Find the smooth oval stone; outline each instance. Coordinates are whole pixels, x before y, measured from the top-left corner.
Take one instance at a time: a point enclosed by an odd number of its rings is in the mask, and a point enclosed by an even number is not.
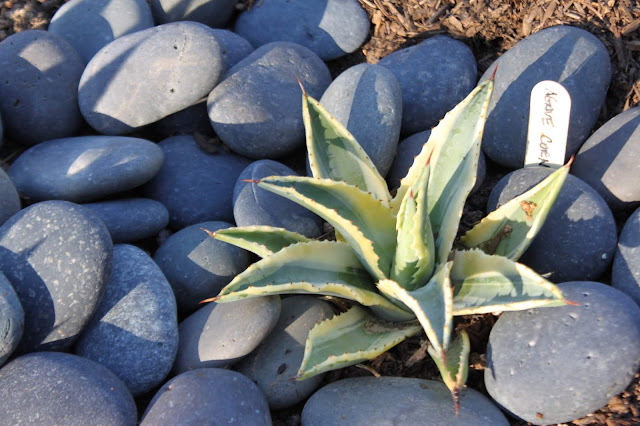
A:
[[[236,22],[234,31],[248,40],[252,45],[257,47],[272,42],[284,41],[297,43],[311,50],[324,60],[332,60],[357,50],[367,38],[370,24],[368,16],[357,0],[327,0],[305,1],[273,0],[263,0],[263,2],[241,13]]]
[[[164,425],[170,426],[180,424],[184,425],[211,424],[227,424],[236,423],[240,425],[271,426],[271,417],[268,405],[262,392],[251,380],[236,372],[228,370],[215,368],[203,368],[184,373],[168,381],[154,396],[143,416],[140,424],[149,426]]]
[[[186,371],[201,368],[226,368],[232,365],[254,350],[272,330],[280,316],[281,304],[279,295],[252,298],[221,304],[213,302],[203,307],[185,319],[179,326],[179,346],[173,369],[174,374],[180,374]]]
[[[223,45],[226,52],[226,58],[227,70],[231,68],[254,51],[253,47],[249,41],[237,34],[231,31],[223,29],[217,29],[212,29],[213,33]]]
[[[481,81],[489,79],[497,66],[494,84],[494,91],[490,102],[482,147],[490,159],[507,168],[516,169],[524,166],[529,114],[529,101],[531,89],[539,82],[545,80],[558,81],[571,95],[571,108],[566,155],[566,160],[579,149],[580,145],[586,140],[600,113],[611,78],[611,64],[607,49],[594,35],[584,30],[569,26],[557,26],[542,30],[519,42],[506,52],[488,68]]]
[[[88,123],[100,133],[114,135],[127,133],[188,107],[201,98],[207,96],[219,80],[226,67],[223,46],[205,25],[193,22],[177,22],[158,26],[121,37],[110,43],[99,51],[87,65],[79,84],[78,99],[81,112]]]
[[[11,284],[4,275],[0,271],[0,367],[5,362],[16,348],[22,336],[24,327],[24,311],[17,295]]]
[[[21,202],[16,187],[4,170],[0,168],[0,225],[21,209]]]
[[[396,77],[386,68],[378,65],[366,64],[359,64],[348,69],[341,74],[331,83],[322,96],[320,101],[327,111],[346,127],[366,152],[382,176],[388,173],[396,151],[400,132],[402,116],[402,93]]]
[[[131,242],[155,236],[168,225],[169,219],[169,212],[163,204],[155,200],[140,198],[134,198],[130,199],[115,200],[84,204],[84,206],[93,211],[105,224],[109,232],[114,243]]]
[[[360,377],[340,380],[323,387],[312,395],[306,403],[302,413],[302,426],[339,425],[363,425],[382,424],[405,425],[443,425],[447,424],[464,425],[509,425],[508,421],[497,407],[492,404],[488,398],[473,389],[465,388],[460,392],[460,413],[456,416],[453,400],[450,392],[442,382],[414,378],[392,377]]]
[[[22,356],[13,360],[0,369],[0,417],[4,424],[83,425],[94,424],[120,426],[137,424],[137,412],[134,400],[124,383],[105,367],[90,360],[69,354],[56,352],[39,352]]]
[[[150,257],[139,248],[129,245],[114,245],[113,268],[110,281],[106,288],[105,294],[92,319],[79,337],[74,350],[77,355],[93,360],[110,369],[125,383],[133,396],[138,396],[151,390],[162,383],[171,369],[176,355],[178,344],[178,329],[176,303],[172,289],[162,272]]]
[[[170,137],[178,135],[189,135],[193,134],[196,138],[203,138],[214,140],[220,145],[219,139],[215,140],[215,136],[208,117],[206,99],[202,99],[194,104],[182,110],[168,116],[145,127],[142,131],[144,135],[155,141],[161,141]]]
[[[606,203],[593,188],[572,175],[568,175],[562,188],[542,227],[527,250],[519,261],[533,269],[544,277],[556,283],[573,280],[594,280],[599,278],[606,270],[612,261],[616,246],[617,236],[616,224],[612,213]],[[487,211],[490,212],[533,187],[554,171],[544,167],[527,167],[513,172],[502,178],[494,187],[487,202]]]
[[[0,43],[0,109],[5,129],[5,136],[25,145],[33,145],[42,141],[76,135],[83,121],[78,106],[78,84],[84,68],[84,61],[71,45],[61,38],[45,31],[28,30],[13,34]]]
[[[111,273],[113,249],[111,240],[105,225],[89,210],[81,206],[63,201],[45,201],[25,208],[13,216],[0,227],[0,268],[14,288],[25,311],[25,329],[16,353],[47,350],[64,350],[72,344],[95,310],[103,294]]]
[[[146,197],[160,201],[170,212],[170,227],[178,229],[201,222],[213,220],[233,221],[233,208],[232,201],[234,184],[242,171],[250,162],[247,158],[225,152],[222,146],[216,153],[209,153],[202,149],[190,134],[168,138],[157,145],[163,150],[165,160],[159,172],[143,189]]]
[[[613,262],[611,282],[612,286],[625,293],[640,305],[640,208],[631,214],[624,225],[620,234],[616,251]]]
[[[316,324],[333,316],[333,310],[329,304],[312,296],[294,296],[283,299],[280,317],[271,334],[249,355],[235,365],[234,369],[252,379],[264,392],[271,409],[277,410],[289,407],[303,400],[317,388],[324,378],[324,372],[302,381],[294,380],[303,358],[306,340],[310,331]]]
[[[190,313],[199,308],[202,300],[217,296],[221,289],[225,286],[238,274],[245,270],[249,265],[250,260],[248,252],[235,246],[211,238],[203,229],[213,232],[220,229],[231,227],[229,223],[213,221],[196,224],[183,229],[170,236],[158,249],[154,256],[154,260],[162,270],[174,291],[179,311],[183,313]]]
[[[37,201],[52,199],[61,199],[74,202],[87,202],[137,187],[148,181],[159,171],[163,161],[163,152],[156,144],[143,139],[124,137],[102,136],[83,136],[71,138],[57,139],[41,143],[29,149],[20,155],[11,166],[8,173],[21,196]]]
[[[103,47],[114,40],[124,35],[143,30],[155,26],[149,5],[143,0],[71,0],[60,7],[52,17],[48,27],[48,31],[66,40],[80,55],[86,64]]]
[[[256,181],[269,176],[298,176],[293,170],[282,164],[272,160],[258,160],[243,170],[235,184],[233,198],[233,209],[235,221],[238,226],[266,225],[285,229],[305,235],[311,238],[319,237],[323,232],[323,220],[313,212],[286,198],[261,188],[254,182],[246,182],[246,180]]]
[[[609,286],[594,282],[568,282],[558,285],[565,297],[579,305],[533,309],[525,311],[503,313],[491,331],[484,378],[488,393],[504,408],[523,420],[538,424],[567,423],[605,406],[610,398],[623,391],[632,380],[640,364],[640,309],[628,296]]]
[[[214,28],[220,28],[226,25],[234,10],[237,0],[150,0],[151,9],[156,23],[160,24],[164,24],[177,21],[189,21],[198,22]]]
[[[301,113],[302,109],[301,92],[297,79],[303,84],[307,93],[317,100],[331,82],[329,70],[319,57],[305,47],[293,43],[275,42],[260,47],[238,63],[226,73],[224,79],[211,91],[207,102],[209,118],[216,133],[224,143],[237,153],[254,159],[275,158],[283,156],[304,145],[304,127]]]
[[[427,130],[412,135],[401,141],[398,145],[397,152],[386,179],[389,187],[391,190],[399,188],[401,180],[406,176],[411,166],[413,165],[414,159],[421,151],[423,146],[430,137],[431,131]],[[475,184],[470,193],[476,193],[481,187],[486,175],[486,160],[481,150],[478,159],[476,178]]]
[[[402,133],[411,134],[431,129],[452,109],[467,96],[476,84],[477,74],[477,67],[474,55],[465,44],[446,36],[435,36],[416,45],[396,51],[383,58],[379,64],[389,69],[396,77],[401,87],[403,103],[402,108]]]
[[[619,211],[632,209],[640,205],[640,176],[637,171],[640,160],[640,107],[634,107],[614,117],[597,130],[581,147],[572,164],[571,173],[580,178],[593,187],[605,200],[613,211]]]

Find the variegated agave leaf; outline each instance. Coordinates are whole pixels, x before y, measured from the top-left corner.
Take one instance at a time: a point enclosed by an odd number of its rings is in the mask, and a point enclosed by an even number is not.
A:
[[[399,322],[391,323],[378,318],[359,306],[354,306],[347,311],[317,324],[310,332],[306,342],[304,358],[298,372],[298,379],[304,379],[323,372],[356,364],[375,358],[409,337],[416,334],[420,331],[420,326],[414,322],[405,323]]]
[[[394,304],[376,292],[375,287],[368,272],[362,265],[353,251],[347,244],[330,241],[313,241],[293,244],[251,265],[242,273],[236,276],[232,282],[222,289],[218,297],[213,299],[221,303],[228,302],[249,297],[278,294],[312,294],[336,296],[355,301],[365,306],[371,306],[377,314],[390,320],[403,320],[412,319],[413,315]]]
[[[453,315],[465,315],[527,309],[539,307],[560,306],[568,303],[558,288],[529,268],[502,256],[488,255],[479,250],[456,252],[450,275],[452,285],[454,290],[453,297]]]
[[[491,213],[464,235],[459,241],[469,248],[478,248],[489,254],[494,254],[517,260],[524,253],[543,224],[563,185],[571,165],[571,161],[554,172],[533,188],[508,202]]]
[[[436,264],[446,262],[452,247],[465,201],[475,182],[480,145],[490,99],[493,89],[493,80],[488,80],[477,87],[462,102],[446,115],[443,119],[432,131],[429,140],[415,160],[406,177],[401,181],[401,185],[392,203],[393,211],[398,211],[401,202],[409,188],[413,187],[421,173],[421,169],[430,156],[431,171],[428,184],[427,203],[430,221],[435,240]]]
[[[203,229],[206,232],[213,238],[236,246],[252,252],[257,255],[263,258],[271,255],[292,244],[300,242],[309,242],[311,240],[303,235],[280,228],[265,226],[251,226],[247,227],[224,228],[213,232]]]
[[[384,205],[388,206],[391,199],[385,180],[379,173],[374,164],[351,134],[339,121],[329,114],[320,103],[303,92],[303,116],[306,132],[306,140],[310,167],[314,177],[345,182],[371,194],[374,198],[381,201]]]
[[[314,212],[331,224],[351,246],[363,264],[376,280],[388,278],[396,245],[395,223],[390,208],[359,189],[344,182],[337,182],[332,180],[290,176],[286,177],[273,176],[261,180],[258,186],[288,198]]]

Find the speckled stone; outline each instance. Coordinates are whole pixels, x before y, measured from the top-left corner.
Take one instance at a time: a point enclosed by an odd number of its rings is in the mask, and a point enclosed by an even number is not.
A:
[[[625,293],[640,305],[640,208],[631,214],[624,225],[619,237],[616,253],[614,257],[611,282],[612,286]]]
[[[317,388],[324,378],[324,373],[312,377],[302,381],[294,380],[303,358],[305,343],[310,330],[318,323],[333,316],[333,310],[329,304],[311,296],[294,296],[283,299],[280,317],[271,334],[255,350],[236,365],[234,369],[252,379],[264,392],[271,409],[283,409],[291,406],[301,401],[308,396]]]
[[[254,51],[253,47],[249,41],[237,34],[231,31],[223,29],[216,29],[212,29],[213,34],[222,42],[226,53],[227,70],[231,68]]]
[[[249,265],[250,260],[248,252],[233,245],[216,240],[207,235],[201,228],[214,232],[219,229],[231,227],[231,224],[223,222],[205,222],[190,226],[179,231],[172,235],[159,247],[154,256],[154,260],[162,270],[173,289],[176,297],[178,309],[183,313],[188,314],[201,307],[199,303],[203,300],[216,296],[235,276],[245,270]]]
[[[402,132],[408,135],[431,129],[454,107],[468,95],[476,84],[477,74],[477,67],[474,55],[465,44],[446,36],[442,35],[430,38],[414,46],[398,50],[383,58],[378,64],[389,69],[398,79],[402,92],[403,103],[402,110]]]
[[[239,154],[256,159],[281,157],[304,145],[304,128],[302,116],[302,97],[297,78],[301,81],[309,95],[318,99],[331,82],[329,70],[319,57],[306,48],[297,44],[285,42],[275,42],[260,47],[238,63],[226,73],[224,78],[211,92],[208,98],[208,114],[215,132],[226,145]]]
[[[16,293],[4,274],[0,273],[0,367],[4,363],[16,348],[22,336],[24,326],[24,311]]]
[[[481,81],[489,79],[497,66],[494,84],[494,91],[490,102],[483,140],[483,150],[493,161],[510,169],[521,168],[524,163],[529,114],[529,101],[531,89],[540,81],[549,80],[560,82],[570,94],[572,102],[566,156],[567,161],[587,138],[601,110],[611,77],[611,64],[607,49],[594,35],[584,30],[569,26],[557,26],[542,30],[519,42],[506,52],[488,68]]]
[[[239,14],[234,31],[244,37],[257,47],[271,42],[284,41],[297,43],[311,50],[324,60],[332,60],[354,51],[362,45],[368,36],[370,23],[367,14],[357,0],[326,0],[304,1],[276,0],[265,0],[256,7],[251,8]]]
[[[7,174],[3,169],[0,169],[0,225],[21,209],[21,204],[17,189]]]
[[[44,31],[34,30],[27,30],[10,35],[0,43],[0,111],[4,124],[5,136],[24,145],[33,145],[42,141],[76,135],[83,121],[78,106],[78,84],[84,68],[83,60],[73,47],[60,37]]]
[[[313,394],[305,404],[302,414],[302,426],[341,425],[363,425],[382,424],[405,425],[461,425],[475,426],[492,425],[509,425],[508,421],[497,407],[493,405],[489,399],[475,390],[468,388],[462,390],[460,396],[460,411],[457,417],[450,392],[442,382],[412,378],[394,377],[360,377],[340,380],[325,386]]]
[[[124,35],[143,30],[155,26],[149,5],[143,0],[71,0],[60,7],[52,17],[47,31],[64,39],[76,49],[86,63],[103,47],[114,40]]]
[[[70,354],[55,352],[39,352],[15,358],[0,369],[0,418],[3,424],[79,425],[134,426],[137,421],[137,412],[135,403],[125,384],[106,368],[92,361]]]
[[[218,82],[227,65],[222,45],[207,26],[193,22],[177,22],[154,27],[118,38],[100,50],[91,60],[82,74],[78,91],[78,100],[81,112],[88,123],[98,132],[111,135],[125,134],[188,107],[209,93]]]
[[[202,23],[210,27],[219,28],[224,27],[231,16],[237,1],[238,0],[150,0],[150,4],[156,23],[161,24],[178,21],[190,21]]]
[[[395,157],[386,179],[389,187],[392,190],[399,187],[401,179],[405,177],[413,163],[415,158],[420,152],[423,146],[429,138],[431,131],[427,130],[410,136],[399,143]],[[475,184],[471,191],[472,194],[479,190],[483,183],[486,175],[486,160],[481,150],[478,159],[478,165]]]
[[[359,64],[348,69],[339,75],[330,85],[321,97],[320,101],[330,114],[346,127],[366,152],[382,176],[387,175],[395,154],[399,138],[402,116],[402,93],[396,77],[386,68],[378,65],[366,64]]]
[[[113,242],[118,243],[131,242],[155,236],[168,225],[169,217],[168,211],[164,205],[157,201],[149,199],[139,198],[115,200],[84,204],[84,206],[93,211],[104,223],[109,231]]]
[[[213,302],[203,307],[184,320],[179,326],[180,342],[173,370],[174,374],[180,374],[186,371],[201,368],[228,368],[255,349],[273,329],[280,315],[281,304],[279,295],[252,298],[221,304]]]
[[[311,238],[319,237],[323,232],[323,220],[313,212],[286,198],[261,188],[254,182],[246,182],[246,180],[256,181],[269,176],[298,176],[293,170],[282,164],[272,160],[259,160],[246,167],[236,181],[233,197],[233,208],[235,221],[238,226],[264,225],[282,228],[305,235]]]
[[[152,142],[139,138],[104,136],[82,136],[47,141],[30,148],[19,156],[12,164],[8,173],[21,196],[37,201],[53,199],[62,199],[74,202],[83,202],[92,201],[113,194],[135,188],[150,180],[159,171],[164,159],[162,150]]]
[[[546,221],[529,247],[519,261],[553,282],[560,282],[574,280],[596,280],[601,276],[612,262],[617,240],[617,232],[614,217],[606,203],[593,188],[574,176],[568,175],[555,203],[548,215]],[[487,212],[491,212],[501,205],[532,188],[554,171],[544,167],[527,167],[513,172],[502,178],[494,187],[487,202]]]
[[[576,156],[570,172],[582,179],[597,191],[614,211],[632,210],[640,205],[640,107],[634,107],[614,117],[597,130],[582,146]]]
[[[241,172],[251,161],[236,154],[226,152],[221,148],[212,153],[207,152],[199,146],[192,135],[182,135],[165,139],[157,145],[164,151],[165,160],[159,172],[144,188],[144,196],[161,202],[170,212],[170,226],[175,229],[180,229],[193,224],[212,220],[233,221],[233,208],[232,201],[234,185]]]
[[[141,420],[141,426],[207,424],[229,424],[236,423],[240,425],[271,426],[271,420],[270,411],[262,391],[250,380],[241,374],[228,370],[213,368],[203,368],[184,373],[167,382],[156,394],[150,403]]]
[[[85,328],[79,337],[75,347],[75,354],[100,363],[111,370],[126,384],[133,396],[138,396],[147,392],[160,385],[169,373],[177,352],[178,342],[178,329],[176,303],[172,289],[161,270],[147,254],[136,246],[123,245],[114,245],[113,268],[110,281],[106,288],[106,292],[91,321]]]
[[[505,312],[497,321],[490,334],[485,373],[485,384],[490,395],[507,410],[521,419],[537,424],[565,423],[584,416],[606,405],[610,398],[623,391],[632,380],[640,364],[640,309],[628,296],[609,286],[595,282],[568,282],[558,285],[565,297],[579,305],[537,309],[515,312]]]
[[[49,350],[64,350],[72,344],[95,310],[103,294],[111,272],[113,251],[110,237],[104,224],[86,208],[66,201],[45,201],[25,208],[13,216],[0,227],[0,268],[14,288],[25,311],[25,330],[16,353]]]

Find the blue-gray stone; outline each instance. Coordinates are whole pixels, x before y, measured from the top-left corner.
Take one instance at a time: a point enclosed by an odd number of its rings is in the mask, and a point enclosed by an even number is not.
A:
[[[48,27],[48,31],[64,39],[73,46],[86,63],[103,47],[114,40],[124,35],[143,30],[155,26],[149,5],[143,0],[71,0],[60,7],[52,17]]]
[[[193,312],[200,307],[199,303],[203,300],[217,296],[221,289],[225,286],[238,274],[244,271],[249,265],[250,260],[248,252],[235,246],[211,238],[203,229],[213,232],[220,229],[231,227],[231,224],[223,222],[204,222],[187,227],[170,236],[158,249],[155,253],[154,260],[162,270],[173,289],[175,294],[179,311],[186,314]]]
[[[3,169],[0,169],[0,225],[21,209],[21,202],[16,187],[7,174]]]
[[[629,216],[620,234],[616,251],[613,262],[611,283],[613,287],[624,292],[640,305],[640,207]]]
[[[237,0],[150,0],[151,9],[155,20],[157,24],[164,24],[177,21],[189,21],[198,22],[214,28],[220,28],[226,25],[234,10]]]
[[[301,381],[294,380],[303,358],[305,347],[305,342],[311,329],[318,323],[332,317],[334,312],[329,304],[312,296],[292,296],[282,300],[281,314],[271,334],[250,354],[235,365],[234,369],[252,379],[264,392],[271,409],[281,409],[289,407],[301,401],[311,394],[320,384],[324,377],[324,373],[319,374]]]
[[[155,236],[168,225],[169,219],[169,212],[163,204],[155,200],[140,198],[114,200],[85,204],[83,205],[93,211],[105,224],[109,232],[114,243],[118,243],[131,242]]]
[[[323,232],[323,220],[313,212],[286,198],[261,188],[254,182],[246,182],[245,180],[257,181],[268,176],[298,176],[293,170],[282,164],[272,160],[258,160],[243,170],[235,184],[233,198],[233,209],[235,221],[238,226],[266,225],[285,229],[305,235],[311,238],[319,237]]]
[[[254,51],[253,46],[246,39],[231,31],[222,29],[212,29],[212,31],[222,44],[226,52],[226,59],[227,69],[231,68]]]
[[[105,294],[92,319],[79,336],[74,350],[75,354],[97,362],[113,371],[127,386],[133,396],[138,396],[151,390],[162,383],[171,370],[177,352],[178,342],[178,330],[176,301],[171,287],[160,269],[146,253],[137,247],[129,245],[114,245],[113,267],[110,281],[106,288]]]
[[[617,232],[614,217],[606,203],[595,190],[575,176],[568,175],[562,188],[541,229],[527,250],[519,261],[553,282],[580,280],[596,280],[604,273],[613,260],[617,239]],[[487,202],[487,212],[491,212],[501,205],[532,188],[554,171],[549,168],[535,166],[517,170],[503,177],[494,187]]]
[[[403,101],[402,114],[402,133],[411,134],[431,129],[452,109],[468,95],[476,84],[477,74],[477,67],[474,55],[465,44],[446,36],[442,35],[430,38],[416,45],[393,52],[381,60],[379,64],[391,70],[400,83]]]
[[[165,160],[159,172],[143,189],[146,197],[160,201],[170,212],[170,227],[180,229],[196,223],[213,220],[233,221],[233,210],[232,199],[235,182],[242,171],[251,161],[234,153],[227,153],[221,146],[216,153],[209,153],[202,149],[191,135],[183,135],[169,138],[157,144],[163,149]]]
[[[571,173],[580,178],[593,187],[605,200],[613,211],[632,210],[640,204],[640,107],[634,107],[612,118],[587,139],[580,149],[571,168]]]
[[[61,199],[74,202],[87,202],[140,186],[151,179],[159,170],[163,161],[163,151],[152,142],[142,139],[126,137],[100,136],[82,136],[78,137],[58,139],[44,142],[32,147],[20,155],[11,166],[8,173],[21,196],[37,201],[53,199]]]
[[[202,99],[194,104],[182,110],[172,114],[160,120],[150,124],[141,130],[145,136],[154,141],[160,141],[176,135],[187,135],[192,134],[195,136],[215,140],[215,134],[211,126],[207,112],[206,99]]]
[[[320,100],[325,109],[346,127],[366,152],[382,176],[388,173],[396,151],[399,138],[402,118],[402,93],[396,77],[386,68],[378,65],[366,64],[359,64],[348,69],[338,76],[325,91]]]
[[[430,137],[431,131],[427,130],[410,136],[399,143],[397,149],[396,156],[392,164],[386,179],[389,187],[392,190],[399,187],[401,179],[405,177],[413,163],[415,158],[421,151],[423,146]],[[486,176],[486,160],[482,151],[480,151],[478,161],[477,171],[475,184],[471,191],[473,193],[479,190]]]
[[[4,363],[16,348],[22,336],[24,327],[24,311],[17,295],[11,284],[4,275],[0,271],[0,367]]]
[[[179,348],[173,368],[173,374],[180,374],[186,371],[201,368],[226,368],[233,365],[256,348],[272,330],[280,316],[281,304],[279,295],[252,298],[221,304],[213,302],[203,307],[184,320],[179,326]]]
[[[76,135],[83,121],[78,106],[78,84],[84,68],[84,62],[74,48],[61,38],[45,31],[28,30],[13,34],[0,43],[0,111],[5,129],[5,136],[24,145],[33,145],[42,141]]]
[[[535,424],[566,423],[597,410],[606,404],[611,397],[623,391],[632,380],[640,364],[640,308],[625,294],[609,286],[595,282],[567,282],[559,285],[565,297],[576,305],[503,313],[491,331],[484,377],[487,390],[494,400],[515,416]]]
[[[492,64],[481,80],[489,79],[497,66],[493,95],[490,102],[483,140],[483,151],[495,162],[512,170],[523,166],[525,157],[529,112],[529,101],[531,89],[539,82],[545,80],[557,81],[567,89],[572,101],[566,155],[567,161],[587,138],[601,110],[611,77],[611,64],[607,49],[594,35],[584,30],[569,26],[557,26],[542,30],[520,41]]]
[[[226,61],[222,45],[207,26],[193,22],[177,22],[154,27],[118,38],[100,50],[91,60],[82,74],[78,91],[78,100],[81,112],[88,123],[100,133],[113,135],[127,133],[188,107],[209,93],[218,82],[226,67]]]
[[[105,226],[90,210],[78,205],[64,201],[45,201],[25,208],[13,216],[0,227],[0,268],[14,288],[25,311],[25,330],[16,353],[43,350],[64,350],[72,344],[95,310],[103,294],[111,273],[113,252],[111,239]]]
[[[323,387],[312,395],[306,403],[302,413],[302,426],[341,425],[348,426],[380,424],[437,426],[444,425],[466,425],[470,426],[499,425],[510,424],[499,409],[487,398],[479,392],[469,388],[463,389],[460,393],[460,413],[456,415],[451,393],[442,382],[414,378],[392,377],[359,377],[340,380]]]
[[[308,49],[297,44],[285,42],[275,42],[260,47],[227,71],[224,78],[211,92],[208,98],[208,114],[215,132],[226,145],[239,154],[256,159],[281,157],[304,145],[304,127],[302,115],[302,98],[297,79],[303,84],[307,93],[318,100],[331,81],[329,70],[319,57]]]
[[[0,369],[0,418],[3,424],[83,425],[134,426],[137,421],[137,409],[133,398],[123,382],[106,368],[92,361],[70,354],[55,352],[39,352],[22,356],[13,360]]]
[[[297,43],[311,50],[324,60],[332,60],[357,50],[365,41],[369,33],[370,22],[367,14],[357,0],[317,0],[313,1],[297,0],[264,0],[260,3],[241,13],[236,22],[234,31],[248,40],[255,48],[271,42],[284,41]]]
[[[228,370],[215,368],[203,368],[184,373],[170,380],[159,390],[151,401],[141,420],[141,426],[161,426],[211,424],[231,424],[263,426],[271,426],[271,417],[268,405],[262,392],[251,380],[236,372]]]

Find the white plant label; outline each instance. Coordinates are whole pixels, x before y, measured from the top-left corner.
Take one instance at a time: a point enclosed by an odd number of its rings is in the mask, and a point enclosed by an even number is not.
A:
[[[571,106],[571,98],[566,89],[559,83],[549,80],[538,82],[531,91],[527,143],[525,159],[525,166],[544,166],[554,168],[560,168],[564,163]]]

